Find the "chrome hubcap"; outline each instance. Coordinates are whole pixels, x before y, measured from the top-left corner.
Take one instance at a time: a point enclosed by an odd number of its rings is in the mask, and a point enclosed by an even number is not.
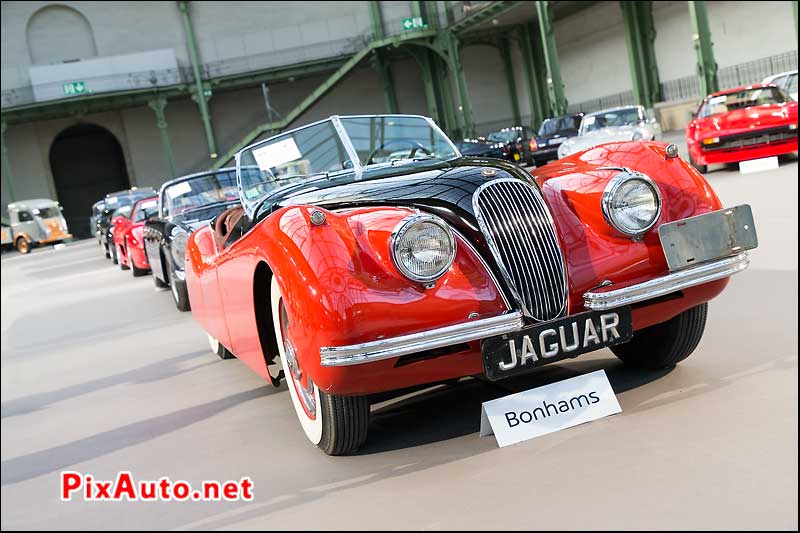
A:
[[[316,415],[316,404],[314,392],[314,386],[310,376],[306,378],[307,383],[307,387],[303,387],[301,379],[303,374],[298,362],[295,349],[288,336],[288,318],[282,301],[281,300],[280,313],[281,313],[280,320],[283,339],[284,353],[294,386],[307,412],[314,416]]]
[[[170,275],[170,285],[174,299],[176,303],[179,303],[179,297],[177,285],[176,281],[174,277]]]

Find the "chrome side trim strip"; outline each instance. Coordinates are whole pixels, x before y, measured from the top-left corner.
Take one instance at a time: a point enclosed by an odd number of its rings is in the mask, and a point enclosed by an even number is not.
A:
[[[673,272],[665,276],[652,279],[642,283],[622,288],[599,292],[586,292],[583,296],[586,308],[592,310],[605,310],[659,297],[680,290],[730,276],[747,268],[749,264],[749,258],[747,253],[741,253],[737,255],[709,262],[684,270]]]
[[[336,347],[320,347],[321,366],[346,366],[377,361],[409,354],[448,346],[517,331],[524,326],[521,312],[516,311],[488,318],[466,322],[422,332],[358,344]]]

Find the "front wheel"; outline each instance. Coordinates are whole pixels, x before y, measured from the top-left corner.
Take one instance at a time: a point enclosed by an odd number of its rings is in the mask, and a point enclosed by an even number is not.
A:
[[[113,243],[110,246],[112,263],[115,264],[119,264],[119,262],[116,247]]]
[[[122,258],[127,255],[123,252],[123,249],[121,245],[118,251],[117,249],[117,256],[119,265],[121,270],[129,270],[129,265],[124,263]],[[130,259],[128,256],[128,260],[130,263]],[[116,246],[115,244],[115,248],[116,250]]]
[[[702,174],[706,173],[708,169],[708,165],[701,165],[695,162],[690,152],[689,157],[689,161],[692,166]]]
[[[209,344],[213,353],[215,353],[219,358],[224,360],[233,359],[235,356],[223,345],[215,338],[209,334],[207,334]]]
[[[612,352],[627,365],[643,368],[658,369],[673,366],[690,356],[698,345],[703,335],[706,323],[708,304],[705,303],[687,310],[666,322],[654,325],[634,333],[632,340],[627,343],[611,347]]]
[[[179,281],[169,268],[168,269],[169,282],[174,301],[176,306],[179,311],[185,312],[190,310],[190,305],[188,293],[185,282]]]
[[[276,338],[281,362],[294,409],[307,438],[327,455],[346,455],[355,451],[363,444],[367,437],[369,422],[369,399],[365,396],[340,396],[322,392],[304,372],[297,357],[292,339],[291,324],[277,281],[273,278],[271,284],[271,307]]]
[[[31,245],[27,239],[23,237],[18,237],[16,244],[16,248],[18,252],[22,254],[26,254],[30,253],[31,249]]]

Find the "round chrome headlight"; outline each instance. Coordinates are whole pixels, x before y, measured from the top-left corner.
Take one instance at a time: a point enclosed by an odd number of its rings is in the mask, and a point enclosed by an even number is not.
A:
[[[602,209],[604,217],[611,226],[622,233],[631,236],[638,236],[651,229],[658,219],[661,209],[661,198],[657,185],[647,176],[639,172],[626,171],[615,176],[608,184],[602,196]]]
[[[184,269],[185,258],[185,254],[188,238],[188,233],[184,230],[178,227],[174,227],[171,233],[171,243],[170,250],[175,266],[180,269]]]
[[[393,232],[391,242],[391,256],[396,267],[401,274],[412,281],[430,283],[441,277],[450,267],[455,259],[456,251],[455,239],[452,231],[444,221],[437,217],[430,215],[413,215],[404,219]]]

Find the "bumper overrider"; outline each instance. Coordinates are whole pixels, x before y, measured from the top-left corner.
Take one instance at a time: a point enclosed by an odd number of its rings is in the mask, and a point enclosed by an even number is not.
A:
[[[321,365],[325,367],[339,367],[374,362],[406,355],[517,332],[526,327],[522,312],[515,310],[504,314],[410,334],[351,345],[320,348]],[[606,287],[584,293],[583,298],[586,309],[590,311],[605,311],[660,298],[673,293],[728,277],[748,268],[750,258],[745,250],[731,255],[702,262],[690,267],[673,271],[666,275],[620,288]],[[731,210],[722,210],[729,215]]]

